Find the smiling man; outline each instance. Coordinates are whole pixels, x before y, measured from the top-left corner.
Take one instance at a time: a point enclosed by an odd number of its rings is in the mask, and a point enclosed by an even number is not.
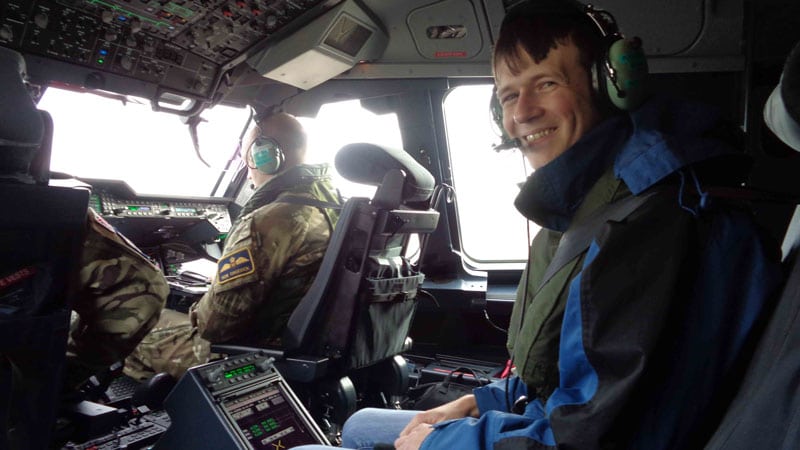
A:
[[[543,227],[532,242],[527,267],[521,278],[509,329],[508,347],[517,375],[479,389],[451,403],[420,413],[369,409],[357,412],[343,427],[343,445],[361,449],[392,441],[397,449],[569,449],[632,448],[652,450],[702,447],[714,427],[726,390],[738,381],[731,371],[755,322],[780,282],[779,252],[754,223],[748,209],[733,199],[709,198],[708,186],[740,186],[750,163],[747,157],[719,138],[726,125],[712,108],[667,97],[645,98],[646,64],[639,39],[623,40],[610,15],[572,0],[533,0],[514,6],[503,20],[492,63],[504,128],[535,170],[522,187],[514,203],[522,215]]]
[[[590,75],[580,61],[580,51],[573,43],[558,44],[545,59],[537,62],[522,46],[516,46],[509,49],[509,61],[496,65],[497,95],[503,110],[503,127],[512,136],[516,137],[532,168],[538,169],[557,157],[574,144],[601,120],[601,115],[593,99]]]

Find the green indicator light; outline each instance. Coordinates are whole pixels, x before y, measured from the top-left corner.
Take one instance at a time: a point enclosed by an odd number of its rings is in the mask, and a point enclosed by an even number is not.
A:
[[[195,12],[188,8],[184,7],[172,2],[170,2],[163,6],[165,10],[175,15],[187,20],[191,18],[195,15]]]
[[[103,63],[104,65],[105,60],[102,58],[98,58],[97,61],[97,63],[102,65]]]
[[[224,373],[225,378],[230,378],[254,372],[256,369],[254,364],[250,364],[245,366],[239,367],[228,371]]]

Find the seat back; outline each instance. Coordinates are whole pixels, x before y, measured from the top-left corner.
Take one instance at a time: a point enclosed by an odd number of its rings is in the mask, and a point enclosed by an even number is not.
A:
[[[48,114],[37,110],[24,85],[24,61],[19,54],[0,47],[0,194],[7,212],[0,217],[0,246],[3,256],[0,260],[0,448],[37,449],[50,447],[61,385],[69,323],[71,295],[75,286],[88,205],[89,192],[47,186],[50,142],[52,123]]]
[[[283,342],[286,355],[312,355],[327,358],[334,372],[343,374],[348,370],[368,366],[390,358],[403,350],[415,308],[417,290],[425,277],[413,267],[406,254],[410,235],[434,232],[438,222],[438,212],[429,208],[429,200],[433,192],[434,182],[432,175],[404,151],[371,144],[350,144],[339,150],[335,166],[342,176],[352,181],[379,186],[373,198],[350,198],[344,205],[319,271],[314,282],[289,319]]]
[[[786,269],[788,276],[775,308],[770,317],[765,318],[765,327],[759,339],[738,391],[729,406],[721,423],[705,448],[736,450],[755,449],[787,450],[800,448],[800,257],[800,207],[797,207],[787,230],[782,247]],[[788,57],[780,82],[768,99],[764,109],[765,123],[782,141],[794,149],[800,151],[800,72],[800,43],[797,43]]]
[[[741,450],[759,448],[778,450],[800,449],[800,260],[796,257],[800,243],[800,228],[794,234],[786,236],[791,251],[786,259],[788,277],[774,310],[766,322],[766,326],[750,361],[738,392],[731,402],[721,423],[707,445],[707,449]]]

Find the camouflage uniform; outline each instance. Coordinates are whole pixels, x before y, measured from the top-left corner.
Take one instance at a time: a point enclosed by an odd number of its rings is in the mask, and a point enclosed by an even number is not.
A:
[[[297,203],[302,198],[340,205],[339,195],[331,184],[327,165],[298,165],[277,176],[260,187],[248,201],[228,235],[215,279],[208,292],[190,311],[192,319],[169,314],[126,361],[126,374],[140,379],[164,370],[179,377],[187,368],[208,361],[209,342],[254,346],[279,345],[281,336],[290,315],[311,284],[318,270],[339,213],[338,209]]]
[[[87,220],[87,233],[81,263],[79,291],[72,306],[74,311],[67,345],[68,383],[76,382],[126,357],[156,324],[169,292],[169,287],[161,271],[129,241],[90,208]]]

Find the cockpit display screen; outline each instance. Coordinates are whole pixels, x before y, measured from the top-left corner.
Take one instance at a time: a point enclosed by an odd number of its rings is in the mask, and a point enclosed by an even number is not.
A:
[[[224,372],[223,376],[226,379],[228,379],[255,372],[256,368],[254,364],[249,364],[244,366],[243,366]]]
[[[176,213],[189,213],[194,214],[196,213],[196,209],[191,207],[176,207],[174,208]]]
[[[309,431],[298,414],[291,406],[283,386],[278,383],[270,383],[269,385],[243,394],[229,397],[223,400],[222,407],[233,421],[249,444],[256,450],[270,450],[288,448],[299,445],[319,443]]]
[[[130,205],[126,208],[130,211],[135,211],[150,212],[152,207],[148,206],[134,205]]]

